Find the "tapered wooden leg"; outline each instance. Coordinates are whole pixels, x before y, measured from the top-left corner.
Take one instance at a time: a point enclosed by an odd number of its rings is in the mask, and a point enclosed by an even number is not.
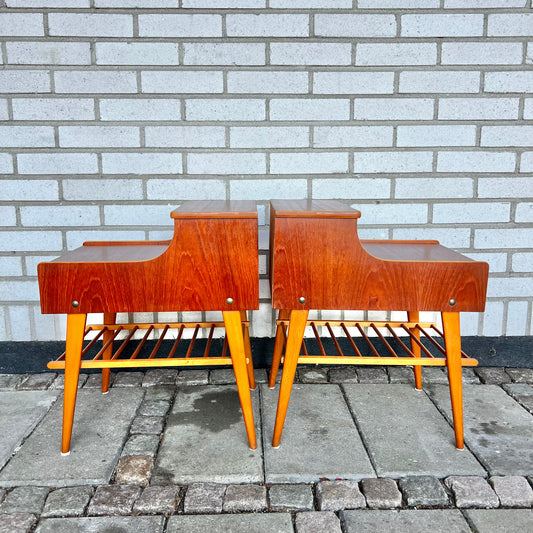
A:
[[[462,376],[461,351],[460,326],[460,315],[456,312],[442,312],[442,318],[445,342],[449,384],[453,417],[456,442],[456,446],[459,450],[464,448],[463,411]]]
[[[223,311],[223,315],[235,376],[246,430],[250,448],[257,449],[253,411],[250,392],[243,333],[240,311]]]
[[[245,352],[246,356],[246,362],[249,384],[250,389],[255,390],[256,387],[251,347],[249,331],[249,328],[243,324],[242,326]],[[247,316],[246,311],[240,311],[241,322],[247,321]]]
[[[419,365],[414,365],[415,388],[418,390],[422,390],[422,367]],[[411,350],[417,358],[421,358],[421,350],[419,345],[413,340],[411,340]],[[408,311],[408,322],[419,322],[419,311]],[[411,328],[410,331],[419,341],[420,337],[420,331],[416,328]]]
[[[107,393],[109,388],[110,378],[110,373],[112,371],[108,368],[104,368],[102,371],[102,393]],[[114,325],[116,322],[116,313],[104,313],[104,324]],[[113,343],[107,348],[103,354],[102,359],[105,360],[109,360],[112,358],[113,350]],[[104,346],[113,336],[113,331],[105,331],[103,335],[103,342]]]
[[[86,314],[68,314],[67,319],[66,350],[65,359],[65,376],[64,393],[63,416],[62,445],[61,450],[64,455],[70,453],[70,446],[78,383],[84,334],[86,322]]]
[[[285,344],[286,326],[280,324],[276,329],[275,345],[274,346],[273,357],[270,371],[269,382],[269,387],[274,388],[280,364],[284,345]],[[287,320],[290,314],[290,310],[279,310],[278,320]]]
[[[273,436],[272,446],[277,447],[279,446],[283,429],[298,360],[306,325],[308,314],[308,310],[293,310],[290,314],[290,321],[286,346],[284,363],[279,396]]]

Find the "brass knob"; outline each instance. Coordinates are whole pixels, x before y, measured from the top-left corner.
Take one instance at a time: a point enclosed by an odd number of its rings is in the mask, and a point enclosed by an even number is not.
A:
[[[452,298],[452,299],[449,300],[449,305],[451,306],[455,306],[456,304],[456,300]]]
[[[306,302],[306,298],[302,296],[302,297],[299,298],[299,303],[301,303],[302,304]]]
[[[229,297],[226,299],[226,303],[229,305],[232,305],[234,301],[233,298]]]
[[[79,307],[79,302],[75,300],[73,301],[72,301],[71,305],[73,305],[71,306],[75,308]]]

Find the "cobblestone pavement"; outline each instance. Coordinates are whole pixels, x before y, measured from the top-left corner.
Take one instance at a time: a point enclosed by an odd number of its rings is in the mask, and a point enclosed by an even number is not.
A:
[[[16,437],[3,439],[9,448],[0,475],[0,533],[133,531],[171,533],[181,531],[265,531],[306,533],[378,531],[517,532],[533,532],[533,450],[524,459],[524,470],[521,474],[497,473],[481,460],[486,473],[478,475],[409,475],[398,477],[363,476],[359,479],[345,479],[341,471],[333,478],[294,483],[242,482],[215,482],[168,483],[162,475],[154,476],[162,441],[176,414],[173,409],[178,391],[192,390],[191,385],[213,388],[234,383],[231,369],[195,370],[156,369],[143,372],[120,372],[114,375],[112,389],[141,391],[143,395],[125,433],[105,484],[80,479],[73,485],[60,486],[51,482],[13,484],[6,473],[23,454],[26,446],[43,427],[55,404],[60,404],[63,376],[52,373],[28,375],[0,375],[0,405]],[[405,368],[313,368],[299,368],[298,379],[300,386],[309,386],[320,395],[324,384],[337,389],[359,383],[367,387],[412,383],[412,372]],[[533,369],[476,368],[464,370],[464,383],[473,387],[494,387],[531,421],[527,438],[533,443]],[[424,386],[446,384],[446,375],[436,367],[424,373]],[[92,374],[80,376],[80,389],[93,390],[100,386],[100,375]],[[17,419],[19,403],[28,405],[35,402],[32,424],[24,411]],[[258,369],[255,376],[259,383],[266,383],[266,371]],[[82,438],[73,444],[78,450],[86,445]],[[28,396],[39,391],[46,391],[46,396]],[[365,442],[368,454],[372,457],[371,443]],[[61,461],[57,433],[57,463]],[[260,412],[258,426],[263,424],[264,413]],[[10,427],[2,427],[4,435],[10,433]],[[271,446],[264,438],[263,450]],[[239,419],[232,427],[243,423]]]

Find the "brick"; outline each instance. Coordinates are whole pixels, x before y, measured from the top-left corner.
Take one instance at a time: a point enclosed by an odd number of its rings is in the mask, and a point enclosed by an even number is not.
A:
[[[63,181],[63,193],[65,200],[72,201],[80,200],[84,201],[99,200],[140,200],[143,198],[142,191],[142,184],[141,180],[125,179],[71,179]]]
[[[352,49],[351,44],[347,43],[270,43],[270,61],[272,65],[350,65],[352,62]]]
[[[441,60],[442,64],[465,65],[506,64],[522,64],[522,43],[492,43],[464,42],[454,42],[452,43],[443,43]]]
[[[50,8],[54,7],[61,8],[70,7],[79,8],[90,7],[90,3],[89,0],[6,0],[5,3],[7,7],[41,7]]]
[[[456,126],[432,126],[397,126],[397,145],[401,147],[414,146],[471,146],[475,145],[476,139],[476,126],[472,125]]]
[[[193,483],[188,486],[184,501],[184,512],[188,514],[192,513],[196,514],[201,513],[221,513],[226,486],[221,484],[209,483]]]
[[[244,484],[240,485],[228,485],[224,498],[223,505],[223,512],[230,512],[243,511],[254,512],[263,511],[267,509],[266,492],[266,487],[258,485],[248,484]]]
[[[527,0],[445,0],[445,8],[463,9],[478,8],[499,8],[525,7]]]
[[[507,272],[507,253],[500,253],[480,252],[482,253],[474,252],[469,252],[465,255],[475,260],[484,261],[490,264],[490,268],[491,272]]]
[[[433,119],[434,111],[434,100],[429,98],[354,98],[354,118],[357,120],[429,120]]]
[[[41,120],[45,121],[64,120],[92,120],[95,118],[94,103],[93,99],[81,98],[77,99],[71,98],[14,98],[12,102],[14,120]]]
[[[56,201],[59,199],[58,184],[56,180],[2,180],[2,186],[0,189],[0,200],[15,201],[19,200],[26,201]]]
[[[216,126],[150,126],[145,128],[145,138],[146,146],[151,147],[193,147],[197,148],[208,147],[225,147],[225,128]]]
[[[393,225],[397,224],[401,221],[402,224],[428,224],[428,206],[424,204],[415,204],[411,203],[405,204],[401,203],[386,203],[380,202],[379,204],[365,205],[357,205],[362,214],[359,224],[364,225]],[[361,198],[358,194],[353,196],[357,198]],[[372,190],[371,183],[367,186]],[[435,204],[434,208],[439,205]]]
[[[49,493],[42,515],[45,518],[53,517],[82,516],[93,492],[92,487],[81,487],[67,487],[57,489]]]
[[[319,511],[337,511],[343,509],[349,509],[362,508],[366,507],[366,503],[365,498],[360,491],[357,481],[340,480],[342,481],[320,481],[316,487],[316,492]]]
[[[318,72],[314,74],[313,83],[313,92],[319,94],[386,94],[393,93],[394,89],[394,72]]]
[[[388,509],[398,507],[400,507],[402,502],[402,497],[394,479],[380,478],[378,479],[365,479],[361,482],[363,491],[368,505],[370,508],[379,509]]]
[[[319,36],[340,37],[396,37],[396,20],[394,15],[334,14],[315,14],[315,35]]]
[[[161,98],[153,99],[144,98],[134,99],[119,99],[104,99],[100,100],[100,112],[101,120],[117,120],[124,121],[128,120],[145,121],[150,121],[163,120],[168,121],[181,119],[180,99],[165,99]]]
[[[527,334],[529,326],[527,318],[528,310],[528,302],[524,301],[525,302],[509,302],[508,304],[507,323],[505,329],[506,335],[513,336],[522,336]]]
[[[421,8],[436,8],[440,7],[440,0],[358,0],[358,7],[363,8],[381,9],[396,8],[404,8],[408,9]]]
[[[313,146],[321,148],[326,147],[379,147],[383,146],[388,147],[392,146],[393,138],[393,130],[392,126],[325,126],[314,128],[313,141]]]
[[[22,304],[20,305],[7,307],[8,319],[11,325],[11,334],[9,340],[16,341],[22,341],[25,339],[31,338],[30,317],[29,309],[26,302],[25,306]],[[28,296],[25,300],[37,300],[36,290],[34,290],[32,295]],[[24,284],[11,283],[10,285],[13,285],[13,295],[18,287]],[[9,296],[5,296],[1,299],[8,301],[9,300]],[[5,294],[5,293],[0,287],[0,294]],[[20,297],[17,292],[15,298]],[[24,285],[29,286],[29,282]]]
[[[524,152],[521,157],[521,164],[520,171],[523,172],[533,172],[533,152]]]
[[[270,103],[270,120],[298,120],[300,121],[323,120],[331,121],[336,120],[349,120],[350,104],[348,99],[304,99],[295,98],[291,99],[272,99]]]
[[[46,126],[0,126],[0,147],[51,147],[55,145],[53,128]]]
[[[487,302],[482,318],[483,324],[482,335],[489,336],[501,336],[503,333],[503,317],[504,307],[503,302]]]
[[[498,177],[494,178],[480,178],[478,182],[478,194],[480,198],[513,198],[517,197],[522,198],[533,196],[533,181],[529,178],[513,178],[515,177],[503,178]]]
[[[59,175],[66,174],[94,174],[98,172],[97,154],[81,153],[33,153],[17,154],[18,168],[19,174],[55,174]]]
[[[489,14],[488,19],[488,36],[533,36],[533,14],[523,13],[500,13],[496,14]]]
[[[179,65],[178,49],[178,45],[174,43],[96,43],[95,47],[96,51],[96,63],[103,65]]]
[[[7,100],[5,99],[1,100],[0,98],[0,120],[7,120],[8,118],[8,113]]]
[[[0,270],[3,276],[14,276],[12,277],[22,276],[22,262],[20,257],[0,257]]]
[[[340,198],[351,199],[356,198],[360,199],[371,198],[390,198],[391,190],[391,184],[389,179],[356,178],[346,177],[347,178],[313,179],[313,198],[329,199],[330,198]]]
[[[481,134],[481,146],[531,146],[531,138],[533,138],[533,126],[483,126]]]
[[[178,153],[104,153],[102,156],[102,172],[105,174],[178,174],[182,173],[182,155]]]
[[[44,70],[16,70],[14,71],[0,71],[0,90],[4,93],[37,93],[50,92],[51,85],[49,72]]]
[[[111,37],[133,37],[133,19],[132,15],[120,14],[68,13],[49,13],[48,17],[49,23],[49,33],[53,36],[88,36]]]
[[[437,61],[437,47],[436,43],[358,43],[356,51],[356,65],[365,66],[390,65],[435,65]]]
[[[457,507],[462,508],[469,508],[473,507],[486,508],[492,508],[500,506],[498,498],[486,480],[480,477],[470,476],[451,476],[445,479],[445,483],[452,491],[455,497]]]
[[[322,152],[320,153],[274,153],[270,155],[270,172],[273,174],[313,174],[336,173],[344,173],[348,172],[348,154],[341,152]]]
[[[433,156],[431,152],[357,152],[354,158],[354,172],[358,173],[395,173],[418,172],[430,172],[432,168],[432,164]]]
[[[515,161],[516,155],[513,153],[497,152],[479,151],[476,152],[470,151],[461,152],[457,151],[451,151],[447,152],[439,152],[437,162],[437,172],[513,172],[515,168]]]
[[[527,248],[531,247],[531,233],[529,229],[525,228],[519,228],[505,229],[496,228],[492,229],[476,229],[475,234],[475,248]]]
[[[296,533],[306,533],[326,531],[330,533],[341,533],[341,524],[339,519],[333,511],[305,511],[296,514],[295,523],[295,529]]]
[[[119,226],[136,226],[140,225],[147,226],[159,226],[163,225],[167,226],[171,224],[169,213],[169,206],[154,206],[143,204],[142,209],[135,205],[131,206],[104,206],[104,217],[106,225]]]
[[[527,202],[522,202],[517,205],[515,217],[515,222],[533,222],[533,203],[531,202],[525,203]]]
[[[286,93],[290,94],[307,93],[309,86],[309,76],[307,72],[269,71],[236,71],[227,73],[228,93],[274,93],[272,94]]]
[[[139,128],[135,127],[119,126],[59,126],[59,143],[61,147],[136,147],[140,146]]]
[[[265,37],[269,36],[278,37],[305,37],[309,36],[309,15],[305,14],[262,14],[258,15],[240,14],[226,15],[226,30],[228,37]]]
[[[194,93],[198,94],[207,93],[223,93],[223,77],[222,72],[212,71],[146,71],[141,74],[142,93]]]
[[[79,247],[86,241],[108,241],[145,240],[146,236],[144,231],[141,230],[135,231],[106,230],[102,228],[93,231],[89,230],[72,231],[68,231],[66,235],[66,248],[71,249]]]
[[[220,15],[202,14],[166,14],[144,14],[139,15],[139,35],[142,37],[222,37],[222,18]]]
[[[510,222],[510,203],[444,203],[433,205],[433,223],[452,223],[460,220],[465,223],[506,222]]]
[[[136,73],[132,71],[58,71],[54,73],[55,86],[56,92],[61,93],[133,93],[137,92],[137,82]]]
[[[401,93],[478,93],[480,85],[480,73],[476,72],[452,71],[410,71],[400,73],[400,84],[399,88]]]
[[[0,36],[43,36],[44,34],[43,15],[36,13],[0,13]]]
[[[56,206],[24,206],[20,207],[21,220],[22,226],[34,226],[38,227],[43,226],[98,226],[100,223],[99,207],[95,206]]]
[[[190,153],[187,157],[187,169],[189,174],[262,174],[266,173],[266,165],[265,154],[255,153]]]
[[[173,200],[177,199],[184,200],[208,200],[225,198],[226,186],[223,180],[205,179],[179,179],[152,179],[147,181],[147,198],[159,200]]]
[[[533,92],[533,71],[507,71],[503,72],[487,72],[485,75],[485,92],[519,93],[529,93]]]
[[[176,486],[153,486],[144,488],[142,495],[136,501],[132,511],[143,514],[173,514],[176,510],[181,500],[180,495],[180,487]]]
[[[250,190],[254,190],[254,198],[259,201],[264,200],[269,200],[272,198],[286,199],[295,198],[305,198],[307,195],[307,179],[291,179],[289,183],[273,179],[267,179],[265,180],[232,180],[230,183],[230,199],[235,200],[250,199]]]
[[[460,228],[454,227],[442,228],[424,228],[417,227],[413,228],[393,228],[393,238],[402,240],[423,239],[436,240],[440,241],[442,245],[454,248],[470,248],[470,236],[471,232],[469,228]]]
[[[12,173],[13,171],[13,160],[10,154],[8,154],[0,153],[0,173],[5,174]]]
[[[533,263],[533,253],[520,252],[513,254],[512,260],[512,270],[516,272],[531,272],[531,266]]]
[[[87,513],[90,516],[123,515],[129,515],[135,501],[141,492],[141,488],[135,486],[106,485],[98,487],[90,503]]]
[[[309,128],[305,127],[230,127],[230,146],[236,148],[262,148],[271,147],[276,148],[299,147],[309,147]]]
[[[515,277],[513,278],[492,278],[489,280],[487,292],[491,297],[522,297],[526,294],[530,294],[533,289],[533,278],[529,277]]]
[[[438,104],[438,118],[452,120],[496,120],[500,119],[507,120],[518,118],[519,102],[518,98],[440,98]]]
[[[265,52],[265,45],[261,43],[184,43],[184,65],[264,65],[266,61]]]
[[[482,36],[484,20],[483,14],[410,14],[401,16],[401,37],[444,37],[467,36]]]
[[[524,118],[527,119],[533,119],[533,98],[527,98],[525,99],[524,110]]]
[[[89,65],[91,62],[89,43],[38,42],[9,42],[6,44],[7,52],[7,63],[14,64],[41,64],[64,65]]]
[[[399,480],[399,485],[403,493],[404,498],[409,507],[445,507],[449,506],[449,498],[444,488],[440,482],[436,477],[428,476],[410,476]]]
[[[317,8],[335,9],[352,8],[352,4],[351,0],[292,0],[289,5],[285,0],[270,0],[269,5],[270,8],[283,9],[294,9]]]
[[[185,114],[186,120],[208,121],[246,121],[265,120],[265,99],[188,99],[186,102],[186,109]]]

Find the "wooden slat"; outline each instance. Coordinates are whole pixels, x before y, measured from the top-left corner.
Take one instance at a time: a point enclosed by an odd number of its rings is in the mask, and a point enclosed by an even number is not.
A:
[[[341,326],[353,349],[357,356],[358,357],[362,357],[362,355],[358,348],[353,340],[351,335],[347,329],[344,323],[341,323]]]
[[[329,323],[330,322],[326,323],[326,326],[330,334],[331,338],[333,341],[339,356],[344,356],[344,355],[340,346]]]

